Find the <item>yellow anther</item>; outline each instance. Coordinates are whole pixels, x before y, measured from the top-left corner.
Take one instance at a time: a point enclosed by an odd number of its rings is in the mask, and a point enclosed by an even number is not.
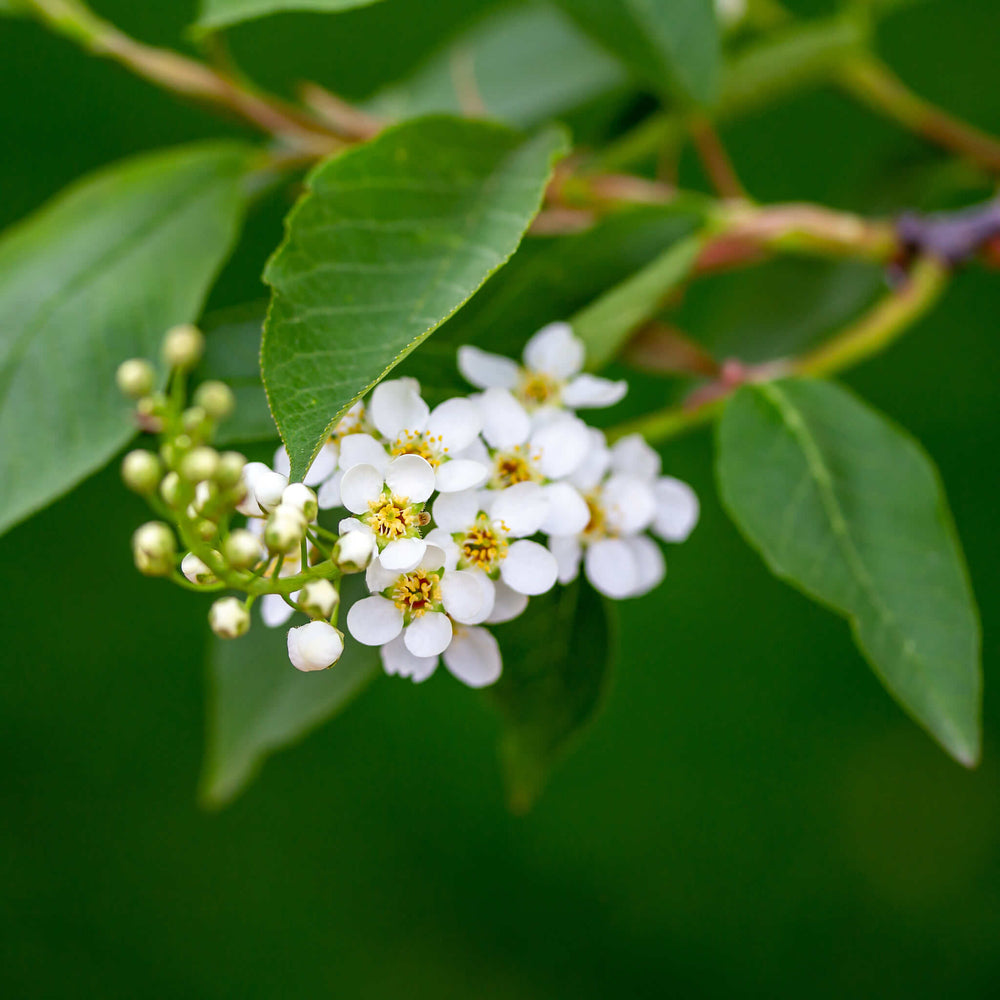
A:
[[[416,570],[398,578],[392,590],[392,599],[398,609],[415,617],[419,617],[439,604],[441,599],[440,588],[440,577],[438,573]]]
[[[369,513],[365,515],[365,519],[375,534],[387,539],[393,540],[408,536],[421,524],[421,512],[413,509],[407,497],[400,497],[393,494],[384,494],[369,503]]]

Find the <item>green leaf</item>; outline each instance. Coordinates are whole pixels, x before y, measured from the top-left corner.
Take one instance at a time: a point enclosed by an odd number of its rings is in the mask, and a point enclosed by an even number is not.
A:
[[[367,107],[371,112],[394,120],[435,112],[473,112],[523,127],[535,125],[624,84],[626,78],[619,65],[579,31],[562,13],[546,5],[533,4],[501,10],[462,34],[433,56],[410,78],[377,94]]]
[[[499,748],[509,806],[513,812],[526,813],[543,789],[553,766],[563,757],[600,708],[608,686],[611,669],[611,630],[604,603],[593,589],[578,582],[566,588],[559,587],[544,596],[533,598],[523,616],[496,630],[504,658],[503,675],[487,694],[502,715],[504,726]]]
[[[273,293],[262,349],[262,369],[272,410],[291,458],[293,478],[303,473],[341,412],[374,385],[469,298],[513,253],[539,207],[555,159],[566,149],[562,131],[546,130],[528,139],[499,125],[442,117],[419,119],[386,131],[370,143],[335,157],[311,174],[310,189],[289,216],[285,241],[271,260],[264,275]]]
[[[23,16],[27,14],[27,10],[24,5],[22,0],[0,0],[0,16]]]
[[[559,5],[568,13],[597,41],[619,57],[632,72],[661,93],[706,105],[713,103],[717,95],[721,66],[720,35],[715,16],[713,0],[558,0]]]
[[[892,696],[958,760],[969,767],[979,759],[981,682],[979,621],[965,563],[937,471],[917,442],[843,388],[817,380],[789,380],[741,388],[728,404],[719,429],[718,475],[723,499],[735,521],[775,573],[849,620],[857,643]]]
[[[375,677],[380,665],[377,651],[348,640],[342,658],[329,670],[306,673],[296,670],[288,660],[286,642],[287,628],[267,628],[256,617],[249,634],[237,640],[212,640],[208,662],[210,690],[207,745],[199,796],[205,804],[216,808],[230,803],[252,781],[269,755],[295,743],[344,708]]]
[[[197,318],[206,294],[236,238],[245,207],[241,184],[250,163],[248,146],[215,143],[146,155],[110,167],[82,180],[0,238],[0,530],[5,529],[64,492],[108,460],[135,432],[129,405],[119,395],[113,382],[116,365],[132,355],[154,355],[167,327]]]
[[[380,0],[201,0],[200,14],[195,26],[202,29],[215,29],[280,12],[336,12],[370,5]]]
[[[260,345],[267,305],[266,300],[208,314],[201,324],[206,336],[205,358],[195,375],[196,380],[216,379],[226,382],[234,392],[237,406],[233,415],[220,426],[216,439],[217,445],[277,440],[278,432],[268,406],[260,372]]]
[[[571,326],[586,345],[588,368],[596,370],[610,362],[638,327],[657,313],[688,274],[704,241],[704,236],[694,234],[670,247],[642,269],[605,293],[571,319]]]

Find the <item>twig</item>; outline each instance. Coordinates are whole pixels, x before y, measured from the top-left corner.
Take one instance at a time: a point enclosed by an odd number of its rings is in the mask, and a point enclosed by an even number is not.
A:
[[[692,118],[689,123],[689,130],[693,144],[713,186],[721,197],[734,200],[746,198],[746,193],[733,165],[732,161],[711,121],[702,114]]]

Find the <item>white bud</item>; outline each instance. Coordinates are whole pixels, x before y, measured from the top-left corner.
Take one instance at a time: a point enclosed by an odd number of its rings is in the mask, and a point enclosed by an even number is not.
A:
[[[317,579],[306,583],[300,591],[297,603],[301,610],[312,618],[323,619],[329,619],[339,602],[340,596],[337,590],[328,579]]]
[[[176,550],[176,541],[170,528],[164,522],[147,522],[135,531],[132,537],[132,545],[135,564],[142,573],[153,576],[167,576],[172,572]]]
[[[246,495],[237,506],[237,510],[249,516],[255,516],[273,509],[280,501],[282,493],[288,484],[286,477],[274,471],[262,462],[250,462],[243,467],[241,479],[246,488]]]
[[[181,570],[183,574],[190,582],[198,584],[210,584],[216,582],[215,576],[206,564],[194,552],[189,552],[184,557],[181,564]]]
[[[198,483],[212,479],[216,474],[219,463],[219,456],[215,449],[205,446],[193,448],[180,462],[180,474],[191,483]]]
[[[333,665],[341,656],[344,648],[343,633],[328,623],[321,621],[314,621],[302,626],[290,629],[287,635],[287,648],[289,658],[293,666],[302,671],[312,671],[325,669]]]
[[[225,597],[214,602],[209,613],[209,622],[213,632],[221,638],[228,639],[238,638],[247,632],[250,626],[250,615],[241,601],[234,597]]]
[[[166,503],[170,506],[176,508],[181,504],[183,496],[183,485],[177,472],[170,471],[165,475],[160,486],[160,493]]]
[[[374,536],[364,531],[348,531],[340,537],[337,548],[337,562],[339,567],[346,572],[356,572],[364,570],[371,561],[375,548]]]
[[[148,494],[154,492],[160,482],[162,469],[159,459],[152,453],[141,449],[137,449],[128,453],[123,460],[122,467],[122,477],[125,484],[128,488],[140,494]]]
[[[240,570],[252,568],[265,557],[266,552],[259,538],[251,532],[245,529],[236,529],[228,537],[223,544],[223,553],[232,568]]]
[[[169,366],[184,369],[191,369],[199,362],[204,350],[204,337],[198,329],[190,324],[183,324],[174,327],[167,331],[162,346],[162,352],[164,360]]]
[[[281,505],[288,505],[300,510],[307,521],[311,521],[318,516],[318,501],[315,492],[303,483],[297,482],[287,485],[281,496]]]
[[[241,481],[242,472],[246,462],[245,456],[237,452],[231,451],[220,454],[218,467],[216,473],[216,480],[221,488],[227,489],[231,488]]]
[[[264,541],[270,551],[277,553],[286,553],[299,546],[305,535],[306,523],[301,513],[293,507],[279,506],[269,515],[264,531]]]
[[[119,366],[116,373],[116,382],[120,390],[127,396],[138,399],[147,395],[153,390],[155,376],[151,366],[145,359],[129,359]]]

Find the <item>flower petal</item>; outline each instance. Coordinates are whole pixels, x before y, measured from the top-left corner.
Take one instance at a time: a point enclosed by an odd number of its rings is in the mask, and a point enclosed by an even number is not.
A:
[[[566,482],[556,482],[543,487],[549,502],[547,515],[541,526],[541,531],[547,534],[556,536],[563,535],[573,536],[581,534],[586,528],[591,518],[590,508],[577,489]]]
[[[434,502],[432,510],[435,524],[450,534],[467,530],[475,520],[480,510],[481,498],[477,489],[439,495]]]
[[[403,626],[403,614],[391,601],[377,594],[358,601],[349,608],[347,619],[348,628],[354,638],[363,644],[371,646],[380,646],[394,639],[400,632]]]
[[[483,439],[492,447],[501,450],[508,450],[527,441],[531,428],[531,419],[521,403],[506,388],[492,388],[487,390],[479,397],[479,408],[481,415]]]
[[[279,445],[274,454],[272,464],[273,470],[287,478],[290,474],[290,461],[284,445]]]
[[[525,347],[523,356],[526,367],[534,371],[544,373],[558,380],[564,380],[582,370],[585,354],[585,348],[583,342],[575,336],[570,325],[564,322],[554,322],[543,327],[532,336]]]
[[[392,570],[398,573],[406,573],[416,568],[426,552],[427,544],[423,538],[403,538],[390,541],[380,553],[378,559],[387,570]]]
[[[582,493],[588,493],[595,489],[604,477],[610,463],[610,454],[604,434],[596,428],[588,428],[589,441],[586,455],[581,463],[568,478]]]
[[[423,570],[439,570],[444,568],[446,558],[445,551],[440,546],[427,542],[425,552],[416,568]]]
[[[547,548],[533,541],[519,540],[511,545],[500,567],[501,578],[506,585],[523,594],[534,595],[545,593],[555,585],[558,574],[558,566],[555,557]]]
[[[387,569],[382,563],[379,557],[371,559],[366,570],[365,580],[369,590],[373,594],[382,592],[394,584],[399,576],[399,572]]]
[[[460,554],[459,546],[448,532],[442,528],[434,528],[424,537],[429,547],[433,546],[441,549],[444,553],[444,566],[447,571],[455,568]]]
[[[601,494],[601,502],[609,525],[619,533],[626,534],[633,534],[643,530],[651,523],[656,511],[656,505],[651,483],[632,475],[623,473],[612,475],[604,484]]]
[[[611,466],[614,471],[634,475],[641,479],[652,480],[659,475],[661,467],[661,457],[647,442],[641,434],[635,432],[620,439],[611,447]]]
[[[549,539],[549,549],[557,560],[558,572],[558,582],[565,585],[578,577],[580,564],[582,557],[582,546],[578,538],[566,536],[554,536]]]
[[[304,484],[311,487],[315,487],[323,482],[334,473],[338,466],[339,458],[339,446],[327,443],[323,445],[303,479]]]
[[[425,428],[429,414],[429,408],[419,394],[419,384],[413,378],[400,378],[380,383],[373,391],[369,407],[369,415],[373,424],[383,436],[391,441],[396,439],[403,431],[420,432]]]
[[[302,671],[311,671],[325,669],[333,665],[342,655],[344,646],[342,634],[328,622],[312,621],[302,626],[290,629],[287,636],[287,652],[292,665]]]
[[[333,509],[342,506],[341,495],[341,484],[343,477],[343,472],[337,470],[318,487],[317,498],[319,508],[323,510]]]
[[[456,397],[447,400],[436,407],[430,414],[427,424],[427,432],[429,436],[440,439],[440,443],[451,457],[469,446],[476,437],[481,427],[481,419],[479,409],[472,400],[462,397]]]
[[[532,435],[530,447],[533,454],[538,454],[538,468],[547,479],[557,479],[572,474],[586,457],[592,441],[587,425],[578,418],[567,415],[560,419],[549,422],[535,430]]]
[[[460,372],[467,381],[478,388],[487,389],[493,387],[499,387],[511,389],[516,386],[519,378],[519,367],[516,362],[509,358],[488,352],[472,346],[465,345],[458,348],[457,365]]]
[[[436,470],[436,488],[442,494],[468,490],[483,485],[489,476],[489,469],[485,465],[470,459],[458,459],[445,462]]]
[[[259,604],[262,622],[268,627],[274,628],[283,624],[293,615],[293,610],[279,594],[266,594],[261,597]]]
[[[634,555],[628,545],[620,539],[603,539],[589,546],[586,550],[584,564],[587,578],[597,590],[611,598],[622,599],[633,594],[638,584],[639,574]]]
[[[450,673],[469,687],[480,688],[496,683],[502,671],[502,663],[499,645],[496,639],[487,629],[480,627],[462,627],[457,629],[451,643],[443,654],[445,664]]]
[[[490,624],[498,624],[513,620],[524,611],[528,603],[528,597],[514,590],[500,580],[494,584],[494,599],[493,608],[486,620]]]
[[[410,679],[415,683],[423,682],[433,674],[438,662],[438,656],[426,657],[415,656],[407,649],[402,634],[382,647],[380,651],[382,661],[385,672],[390,676],[394,675]]]
[[[364,464],[370,465],[383,472],[388,464],[389,456],[384,445],[369,434],[356,433],[345,436],[341,441],[339,453],[339,465],[342,470],[346,471],[357,465]]]
[[[412,503],[421,503],[428,499],[434,490],[435,484],[435,473],[433,467],[419,455],[406,454],[393,459],[386,469],[385,480],[394,495],[406,498]]]
[[[343,505],[352,512],[359,514],[368,512],[370,502],[375,500],[381,495],[384,481],[382,473],[372,465],[362,464],[351,468],[345,473],[341,483],[341,497]]]
[[[622,539],[628,547],[634,559],[636,568],[636,583],[629,596],[640,596],[647,593],[659,585],[666,575],[666,564],[659,546],[647,535],[641,534]]]
[[[655,483],[653,489],[656,507],[652,530],[664,540],[674,542],[682,542],[686,540],[698,522],[700,510],[698,497],[689,485],[672,477],[661,477]]]
[[[443,606],[452,619],[463,624],[477,624],[485,620],[491,613],[494,601],[494,584],[482,573],[472,571],[452,570],[445,573],[440,584]]]
[[[561,398],[564,405],[571,408],[599,408],[614,405],[623,399],[629,387],[625,380],[614,381],[588,374],[580,374],[564,387]]]
[[[543,488],[537,483],[526,482],[516,484],[494,494],[490,507],[490,515],[492,519],[501,521],[509,533],[516,537],[528,536],[538,531],[548,514],[549,500]]]
[[[403,638],[407,649],[416,656],[425,657],[433,657],[442,653],[448,646],[451,641],[453,632],[451,621],[446,614],[439,612],[427,612],[414,620],[403,632]]]

